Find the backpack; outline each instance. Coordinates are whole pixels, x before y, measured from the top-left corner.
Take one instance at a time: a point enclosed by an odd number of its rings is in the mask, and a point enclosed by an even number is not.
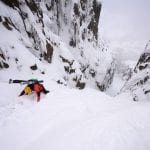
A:
[[[31,88],[28,86],[27,85],[24,89],[25,94],[28,94],[32,92]]]

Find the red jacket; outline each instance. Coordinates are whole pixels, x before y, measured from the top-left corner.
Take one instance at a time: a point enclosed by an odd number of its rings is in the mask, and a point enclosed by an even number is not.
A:
[[[33,89],[33,91],[37,92],[41,92],[43,90],[43,86],[41,84],[35,83]]]

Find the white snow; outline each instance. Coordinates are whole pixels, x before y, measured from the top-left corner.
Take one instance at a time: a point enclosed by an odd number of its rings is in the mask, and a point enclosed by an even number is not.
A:
[[[75,77],[82,75],[79,62],[80,62],[86,65],[90,64],[90,69],[94,69],[98,71],[96,79],[100,81],[103,80],[105,73],[109,67],[112,60],[112,56],[111,52],[107,51],[102,41],[99,48],[86,42],[81,42],[79,46],[80,50],[77,48],[71,49],[64,42],[68,37],[64,30],[63,40],[55,34],[55,30],[49,30],[54,26],[46,12],[44,13],[45,31],[47,38],[50,35],[52,41],[55,43],[52,63],[48,64],[45,60],[40,61],[37,56],[38,51],[34,51],[32,43],[25,33],[23,24],[19,14],[9,7],[9,9],[0,1],[0,13],[3,19],[7,17],[12,19],[16,26],[22,33],[14,29],[11,31],[8,30],[0,23],[0,48],[6,57],[7,61],[10,66],[9,69],[4,69],[0,70],[0,146],[0,150],[150,150],[150,105],[149,101],[144,101],[134,102],[130,94],[126,93],[116,96],[124,82],[118,75],[115,75],[114,81],[110,88],[108,89],[107,94],[117,97],[112,97],[91,88],[96,88],[94,83],[95,79],[87,76],[89,75],[88,69],[86,74],[88,79],[86,88],[83,90],[72,89],[75,83],[71,80]],[[18,84],[8,84],[9,78],[27,80],[33,77],[38,77],[39,80],[44,80],[44,85],[46,89],[50,90],[50,93],[46,95],[41,95],[41,101],[37,104],[35,92],[27,96],[17,97],[25,86]],[[76,70],[76,74],[70,75],[65,73],[64,68],[65,62],[63,66],[60,57],[61,55],[70,61],[75,60],[72,66]],[[24,11],[27,11],[29,15],[29,19],[25,21],[35,24],[37,20],[35,20],[29,9],[22,5]],[[40,24],[34,26],[43,43],[46,41],[40,29]],[[69,88],[55,84],[58,79],[71,88]],[[36,71],[31,70],[29,66],[37,64],[38,68]],[[79,54],[82,49],[87,51],[83,51],[83,59]],[[28,29],[32,28],[31,24],[26,23]],[[132,65],[133,63],[128,61],[126,65]],[[43,10],[46,10],[45,6],[41,3]],[[104,48],[103,53],[100,51]],[[122,56],[119,60],[126,56]],[[69,78],[65,82],[65,78]],[[42,71],[46,74],[41,74]],[[119,52],[117,56],[120,56]],[[73,2],[78,2],[77,0]]]
[[[0,148],[3,150],[34,150],[32,149],[41,150],[58,150],[62,149],[67,150],[100,150],[98,149],[107,150],[150,150],[150,145],[149,141],[150,137],[150,102],[136,102],[132,101],[130,96],[126,94],[113,98],[110,97],[98,91],[88,88],[84,90],[68,89],[57,85],[52,81],[46,84],[46,88],[52,91],[47,95],[42,95],[41,100],[38,104],[36,101],[36,96],[33,94],[29,96],[16,97],[24,87],[17,84],[11,84],[0,82],[1,93],[0,94]]]

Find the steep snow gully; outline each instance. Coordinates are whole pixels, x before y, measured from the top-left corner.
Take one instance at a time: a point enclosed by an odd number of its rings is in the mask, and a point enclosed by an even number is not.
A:
[[[41,3],[34,0],[0,0],[0,7],[0,94],[0,150],[150,150],[150,104],[148,100],[150,99],[150,91],[149,87],[150,81],[149,71],[150,65],[150,50],[147,44],[146,50],[141,56],[134,70],[129,65],[121,64],[114,59],[111,52],[99,35],[98,29],[101,6],[100,0],[79,0],[45,1]],[[41,80],[44,80],[44,86],[51,92],[46,95],[41,95],[41,101],[37,104],[35,92],[27,96],[17,97],[25,86],[18,84],[8,84],[9,78],[27,80],[33,77],[37,77]],[[122,86],[122,93],[116,96]],[[132,101],[135,96],[140,101]],[[108,94],[116,97],[111,97],[105,94]]]

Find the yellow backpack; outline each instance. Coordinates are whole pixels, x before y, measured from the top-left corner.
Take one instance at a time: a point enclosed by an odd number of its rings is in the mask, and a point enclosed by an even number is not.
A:
[[[28,86],[27,85],[24,89],[25,94],[28,94],[32,92],[31,88]]]

